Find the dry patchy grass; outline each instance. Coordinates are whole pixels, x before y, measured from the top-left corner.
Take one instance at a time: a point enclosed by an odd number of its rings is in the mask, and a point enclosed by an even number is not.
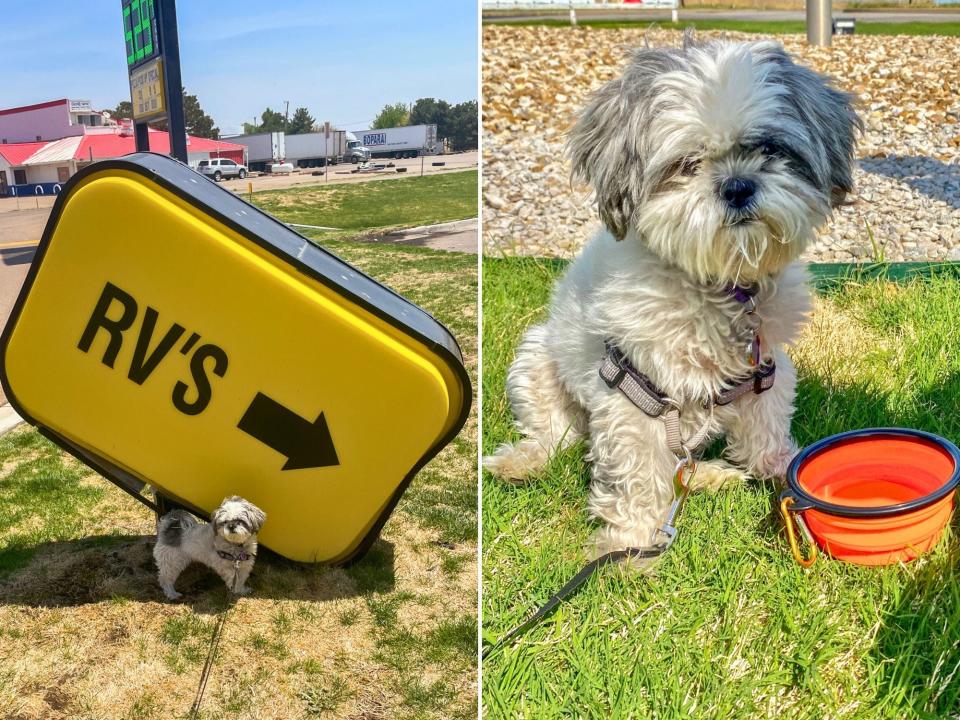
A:
[[[474,413],[463,432],[418,476],[366,559],[348,569],[300,565],[262,552],[250,581],[255,593],[232,606],[203,707],[205,718],[466,718],[476,715],[476,421]],[[213,627],[230,600],[220,580],[204,568],[192,565],[177,584],[185,596],[183,603],[166,602],[157,586],[151,552],[155,520],[146,508],[51,445],[32,429],[21,428],[0,439],[0,704],[5,717],[29,720],[186,717],[191,705]],[[476,261],[474,257],[336,244],[337,251],[374,277],[390,275],[395,286],[447,324],[462,343],[470,375],[476,372]]]

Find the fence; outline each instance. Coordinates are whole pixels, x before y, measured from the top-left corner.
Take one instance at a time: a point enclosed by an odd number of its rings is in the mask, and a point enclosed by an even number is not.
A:
[[[672,8],[678,6],[678,0],[481,0],[481,6],[483,10],[522,10],[553,9],[557,10],[570,9],[595,9],[600,10],[607,9],[656,8]]]

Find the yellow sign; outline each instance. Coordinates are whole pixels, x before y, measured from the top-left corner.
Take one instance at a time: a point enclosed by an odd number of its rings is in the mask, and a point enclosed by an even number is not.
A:
[[[470,406],[470,385],[454,338],[432,316],[219,186],[166,156],[145,153],[94,164],[77,174],[57,200],[31,271],[0,343],[1,381],[15,409],[49,436],[119,484],[129,475],[206,515],[227,495],[238,494],[264,509],[269,517],[260,537],[263,544],[291,560],[339,563],[357,557],[372,543],[414,473],[459,432]]]
[[[166,114],[166,108],[163,87],[163,73],[162,60],[159,58],[132,71],[129,76],[134,120],[141,120]]]

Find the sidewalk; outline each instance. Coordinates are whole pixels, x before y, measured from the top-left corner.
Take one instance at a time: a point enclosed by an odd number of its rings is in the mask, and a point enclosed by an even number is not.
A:
[[[0,435],[4,434],[24,421],[13,409],[9,404],[2,404],[0,407]]]
[[[476,254],[478,250],[478,218],[470,219],[404,229],[386,234],[380,238],[372,238],[371,240],[377,242],[417,246],[440,250],[463,252]]]

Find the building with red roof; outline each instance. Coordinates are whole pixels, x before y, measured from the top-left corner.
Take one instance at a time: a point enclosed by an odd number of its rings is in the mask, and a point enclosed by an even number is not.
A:
[[[75,172],[95,161],[119,157],[136,152],[132,124],[128,121],[116,122],[106,113],[91,110],[89,102],[64,99],[0,111],[0,196],[13,194],[24,195],[55,194]],[[188,162],[193,167],[201,160],[221,156],[245,164],[245,146],[220,140],[201,138],[187,135]],[[168,133],[151,129],[148,134],[150,151],[166,154],[170,152]]]

